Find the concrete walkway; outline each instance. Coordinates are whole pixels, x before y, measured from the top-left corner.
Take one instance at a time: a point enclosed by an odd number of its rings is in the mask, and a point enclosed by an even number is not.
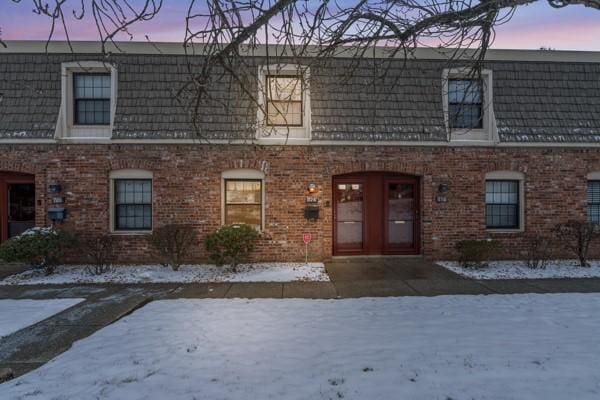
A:
[[[38,367],[70,348],[73,343],[118,320],[153,300],[188,298],[339,298],[396,296],[427,296],[461,294],[559,293],[570,292],[600,292],[600,279],[493,280],[474,280],[462,277],[432,263],[419,258],[388,258],[366,259],[337,259],[325,265],[332,282],[246,283],[152,284],[126,285],[105,284],[101,285],[48,285],[26,286],[0,286],[0,299],[27,299],[82,298],[87,300],[45,320],[0,339],[0,369],[9,368],[18,376]]]
[[[112,288],[71,286],[71,287],[27,287],[22,290],[3,291],[1,298],[5,298],[8,291],[11,298],[20,299],[86,298],[86,300],[53,316],[0,339],[0,369],[9,368],[15,376],[19,376],[40,366],[70,348],[75,341],[82,339],[141,307],[153,299],[157,299],[172,289],[148,288]]]
[[[428,296],[462,294],[476,295],[481,294],[549,293],[580,292],[600,292],[600,279],[518,279],[496,280],[475,280],[463,277],[437,265],[419,258],[404,258],[392,257],[372,259],[366,258],[362,260],[352,259],[339,259],[327,264],[326,267],[338,296],[343,297],[388,296]]]

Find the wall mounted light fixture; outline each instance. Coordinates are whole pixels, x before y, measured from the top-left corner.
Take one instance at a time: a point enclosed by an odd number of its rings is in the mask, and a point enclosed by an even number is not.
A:
[[[53,182],[49,184],[48,189],[50,193],[55,193],[53,194],[60,193],[62,190],[61,184],[56,181],[53,181]]]

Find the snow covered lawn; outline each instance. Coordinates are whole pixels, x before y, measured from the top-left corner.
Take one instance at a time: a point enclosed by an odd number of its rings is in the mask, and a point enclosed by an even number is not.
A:
[[[51,300],[0,300],[0,338],[7,336],[19,330],[43,320],[68,308],[84,300],[85,299],[53,299]]]
[[[303,399],[409,399],[413,400],[484,399],[600,399],[600,312],[600,294],[511,295],[374,298],[334,300],[174,300],[153,302],[114,324],[75,344],[70,350],[33,372],[0,386],[0,392],[7,398],[80,400],[93,399]]]
[[[587,278],[600,277],[600,261],[590,261],[591,267],[580,267],[578,262],[574,260],[556,260],[554,261],[549,261],[545,269],[532,269],[527,267],[523,261],[494,261],[489,263],[489,266],[479,269],[467,268],[462,267],[458,262],[452,261],[447,261],[437,262],[437,264],[463,276],[475,279],[533,279],[556,278]]]
[[[330,281],[323,263],[261,263],[237,266],[238,272],[234,273],[227,267],[219,267],[212,265],[193,265],[183,266],[177,271],[159,265],[121,266],[114,267],[111,271],[102,275],[93,275],[87,271],[85,266],[60,266],[53,275],[47,276],[41,270],[29,271],[0,280],[0,285],[25,285],[79,283],[165,283],[226,282],[277,282],[300,281]]]

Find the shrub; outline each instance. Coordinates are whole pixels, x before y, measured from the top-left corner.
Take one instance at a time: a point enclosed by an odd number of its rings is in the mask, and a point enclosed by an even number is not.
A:
[[[500,248],[500,244],[493,240],[487,239],[489,240],[464,240],[457,242],[456,249],[459,253],[459,261],[461,265],[467,268],[481,268],[487,266],[490,259]]]
[[[588,251],[591,242],[600,237],[600,225],[588,222],[580,221],[569,221],[569,222],[556,225],[554,229],[555,235],[559,242],[563,245],[577,257],[581,267],[589,267],[590,265],[587,260]]]
[[[56,266],[60,264],[63,258],[65,251],[75,243],[75,236],[65,231],[52,228],[39,228],[35,227],[28,230],[21,234],[6,241],[0,245],[0,259],[9,262],[22,262],[27,263],[37,268],[43,268],[48,276],[55,271]]]
[[[114,246],[116,242],[115,237],[109,234],[101,234],[99,235],[88,236],[78,241],[78,245],[92,265],[88,270],[91,274],[100,275],[107,272],[111,269],[115,254]]]
[[[149,237],[150,244],[158,254],[161,264],[166,267],[171,267],[175,272],[185,262],[192,246],[197,245],[196,234],[192,226],[190,225],[171,224],[155,229]]]
[[[549,237],[541,233],[533,233],[535,234],[528,235],[523,238],[523,242],[525,249],[525,263],[528,268],[535,269],[545,269],[549,260],[552,255],[552,238]]]
[[[205,239],[205,247],[209,255],[211,261],[218,265],[228,264],[235,271],[238,264],[246,261],[253,250],[259,234],[256,229],[248,225],[226,225],[207,235]]]

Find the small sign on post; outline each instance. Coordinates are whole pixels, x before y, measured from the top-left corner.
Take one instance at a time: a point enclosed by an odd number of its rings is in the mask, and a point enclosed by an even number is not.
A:
[[[311,241],[312,240],[312,236],[310,232],[304,232],[303,235],[303,241],[305,245],[305,261],[307,265],[308,263],[308,245]]]

